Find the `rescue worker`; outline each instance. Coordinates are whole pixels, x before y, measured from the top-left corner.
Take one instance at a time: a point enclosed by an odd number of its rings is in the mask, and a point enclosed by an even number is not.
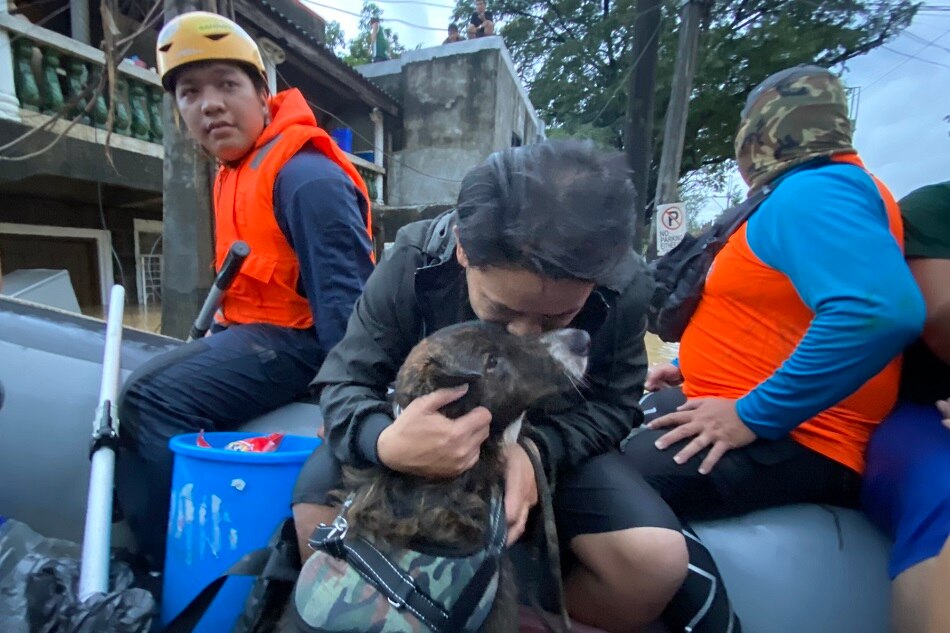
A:
[[[686,546],[673,513],[660,501],[642,503],[635,497],[640,481],[614,448],[643,417],[637,405],[646,373],[645,316],[653,285],[642,259],[633,252],[633,190],[622,154],[600,152],[589,142],[549,141],[497,152],[463,177],[457,207],[434,219],[406,225],[397,234],[393,248],[368,281],[341,343],[331,352],[316,379],[326,423],[326,441],[302,468],[294,496],[294,514],[302,554],[308,555],[307,539],[319,523],[331,523],[338,512],[329,493],[340,485],[341,467],[375,464],[424,478],[455,477],[475,464],[492,417],[482,406],[452,421],[438,412],[442,406],[461,397],[465,389],[442,389],[417,399],[396,415],[386,399],[387,388],[412,347],[428,333],[472,318],[498,323],[515,335],[532,335],[568,326],[586,330],[591,336],[589,369],[578,390],[526,412],[524,435],[540,451],[540,468],[553,485],[553,517],[563,554],[565,604],[573,619],[615,633],[638,630],[655,619],[682,582],[687,570]],[[506,448],[505,512],[509,545],[520,540],[531,517],[526,540],[538,542],[538,493],[535,467],[519,443]],[[307,586],[297,585],[296,605],[310,596]],[[546,603],[557,591],[551,587],[540,590]]]
[[[927,318],[922,336],[904,352],[899,404],[873,435],[867,451],[868,466],[863,487],[864,506],[871,519],[893,540],[889,572],[892,582],[891,622],[894,633],[924,633],[950,630],[950,609],[945,596],[950,578],[950,406],[950,284],[946,283],[950,274],[950,180],[916,189],[899,202],[905,229],[905,256],[927,304]]]
[[[844,88],[834,73],[817,66],[798,66],[775,73],[751,91],[742,112],[735,145],[738,168],[753,193],[769,186],[771,193],[714,258],[698,304],[682,336],[679,367],[669,364],[651,370],[646,388],[683,383],[683,392],[669,411],[660,410],[624,447],[628,463],[681,520],[694,521],[738,516],[758,509],[796,503],[821,503],[854,508],[858,503],[866,446],[873,430],[894,406],[898,390],[901,350],[921,332],[925,314],[924,301],[903,258],[903,230],[899,207],[885,185],[868,173],[852,144],[852,130]],[[714,562],[697,538],[689,538],[690,574],[665,615],[673,630],[735,631],[728,619],[715,617],[728,609],[713,593]]]
[[[158,69],[164,89],[171,95],[190,136],[220,164],[213,189],[216,267],[220,267],[233,241],[245,240],[252,249],[233,285],[225,296],[211,334],[151,362],[128,380],[121,398],[122,446],[117,487],[121,506],[151,569],[162,567],[173,458],[167,446],[170,437],[188,432],[230,430],[305,393],[329,350],[342,338],[350,312],[373,268],[370,205],[366,185],[346,156],[319,125],[302,94],[296,88],[270,95],[260,50],[249,34],[234,22],[214,13],[188,12],[173,19],[162,29],[157,42]]]

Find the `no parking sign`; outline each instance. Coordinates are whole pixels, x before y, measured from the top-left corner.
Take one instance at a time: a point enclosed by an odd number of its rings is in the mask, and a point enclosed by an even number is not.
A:
[[[657,205],[656,218],[657,242],[657,255],[663,255],[673,249],[683,239],[687,231],[686,212],[684,204],[679,202],[669,204]]]

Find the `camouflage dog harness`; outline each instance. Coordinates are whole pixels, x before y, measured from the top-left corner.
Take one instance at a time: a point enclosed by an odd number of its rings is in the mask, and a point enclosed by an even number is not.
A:
[[[325,633],[474,633],[481,627],[491,611],[499,583],[499,568],[506,537],[503,503],[497,498],[492,501],[484,547],[472,554],[456,556],[443,552],[434,553],[392,548],[382,542],[373,542],[361,536],[348,535],[348,526],[345,516],[353,497],[344,502],[341,512],[331,525],[320,524],[308,542],[315,550],[302,569],[294,592],[293,603],[297,623],[307,631]]]

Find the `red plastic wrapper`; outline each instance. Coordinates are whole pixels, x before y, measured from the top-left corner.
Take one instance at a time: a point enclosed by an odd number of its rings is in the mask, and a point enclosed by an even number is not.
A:
[[[274,433],[264,436],[254,437],[231,442],[224,447],[226,450],[230,450],[244,452],[273,452],[277,450],[284,436],[282,433]]]
[[[204,433],[203,429],[199,431],[198,436],[196,440],[196,445],[199,447],[209,448],[212,446],[204,439]]]

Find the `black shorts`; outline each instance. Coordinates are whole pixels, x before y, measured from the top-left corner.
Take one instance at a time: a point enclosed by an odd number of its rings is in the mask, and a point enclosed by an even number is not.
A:
[[[589,459],[573,469],[564,472],[558,479],[554,493],[554,509],[559,539],[564,547],[576,536],[616,531],[637,527],[662,527],[679,530],[680,526],[675,516],[659,496],[636,471],[625,464],[625,457],[615,450]],[[310,503],[331,506],[335,502],[328,494],[341,484],[341,472],[340,463],[324,443],[306,462],[298,479],[292,503]]]
[[[670,429],[654,430],[638,427],[621,444],[623,455],[629,468],[637,470],[650,485],[655,488],[681,520],[696,521],[732,517],[770,507],[800,503],[815,503],[849,507],[857,507],[861,478],[857,472],[800,444],[788,436],[777,440],[758,439],[744,447],[728,451],[708,475],[701,475],[697,469],[709,450],[704,450],[682,465],[675,463],[672,457],[693,439],[688,438],[661,451],[653,443]],[[651,394],[640,400],[648,421],[671,412],[686,400],[678,386]]]

